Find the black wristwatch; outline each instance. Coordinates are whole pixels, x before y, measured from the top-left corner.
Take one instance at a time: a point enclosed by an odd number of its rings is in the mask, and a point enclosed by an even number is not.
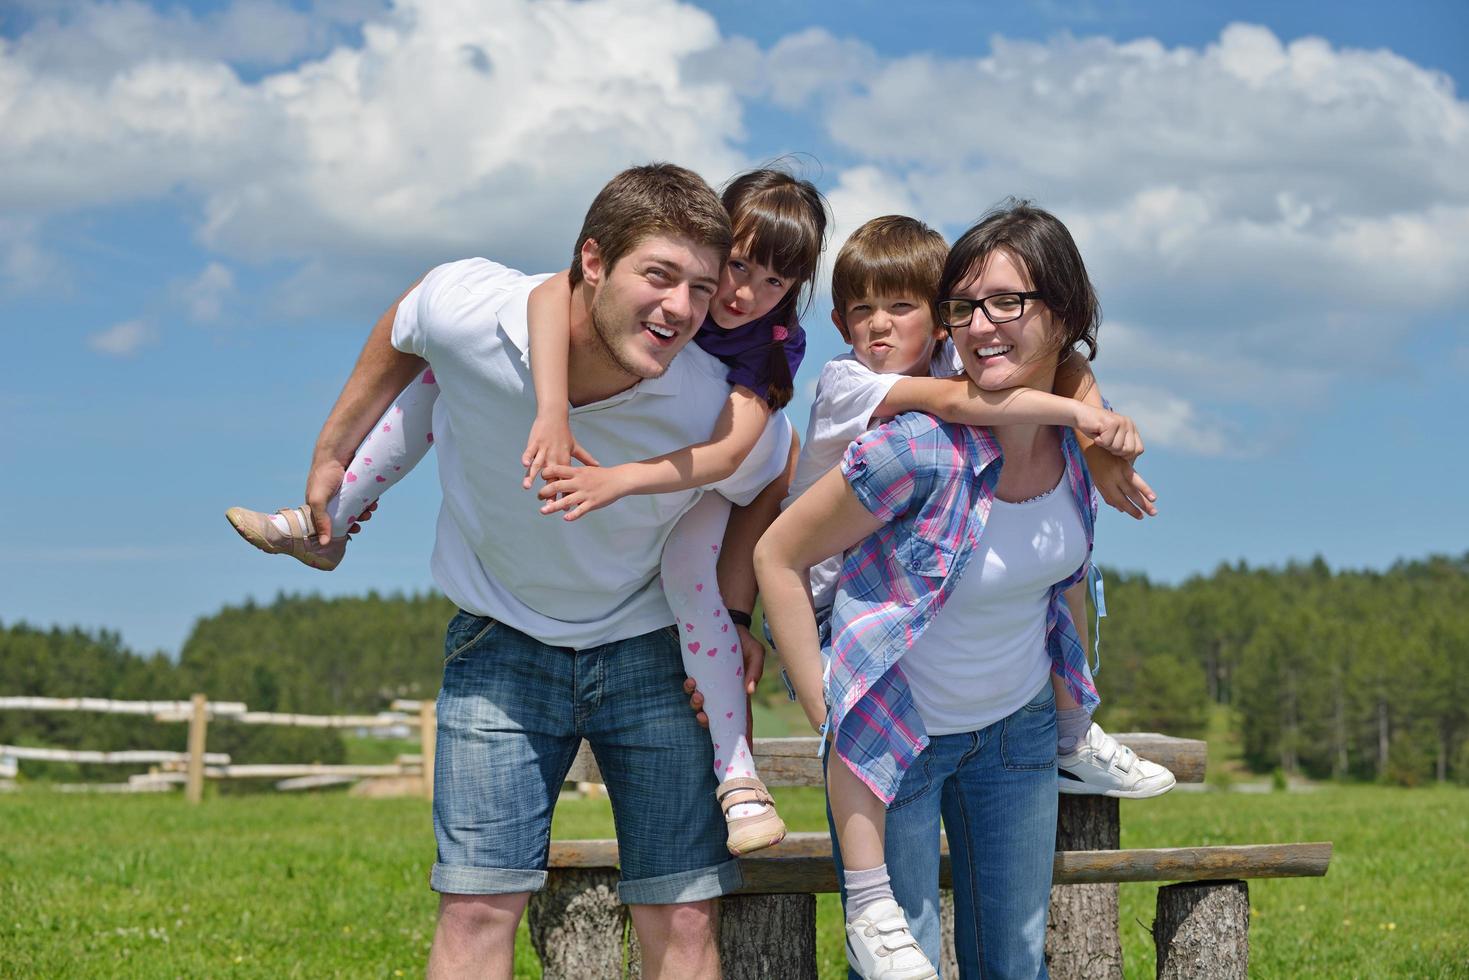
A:
[[[729,620],[736,625],[748,628],[752,627],[752,618],[750,613],[735,609],[728,609]]]

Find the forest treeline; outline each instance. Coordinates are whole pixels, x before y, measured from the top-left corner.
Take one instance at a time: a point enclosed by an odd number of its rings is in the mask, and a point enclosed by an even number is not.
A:
[[[1099,719],[1111,730],[1154,730],[1176,735],[1202,735],[1214,705],[1226,706],[1251,768],[1326,777],[1405,782],[1469,778],[1469,559],[1468,555],[1400,563],[1385,571],[1332,572],[1322,560],[1279,568],[1223,567],[1175,586],[1152,583],[1143,574],[1108,573],[1098,683],[1105,703]],[[396,697],[433,697],[439,684],[444,626],[454,610],[440,595],[368,596],[342,599],[282,595],[268,605],[247,603],[199,620],[176,660],[131,653],[113,633],[0,625],[0,695],[91,696],[130,699],[185,698],[199,690],[216,699],[245,701],[251,709],[312,713],[376,712]],[[184,747],[185,728],[141,718],[68,713],[0,711],[0,743],[103,749]],[[220,723],[210,728],[210,750],[230,752],[237,762],[340,761],[345,747],[335,732]],[[118,767],[82,766],[85,778],[119,778]],[[769,700],[782,695],[770,672],[758,697]]]

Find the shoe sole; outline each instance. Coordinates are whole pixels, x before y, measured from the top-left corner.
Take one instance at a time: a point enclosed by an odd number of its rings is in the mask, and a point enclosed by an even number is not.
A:
[[[1058,783],[1058,792],[1062,795],[1101,796],[1126,799],[1145,799],[1160,796],[1171,790],[1176,784],[1176,778],[1163,786],[1141,790],[1127,790],[1121,789],[1099,790],[1087,783],[1070,780]]]
[[[778,844],[785,839],[786,833],[783,829],[778,835],[760,837],[732,842],[727,842],[727,850],[733,857],[741,857]]]

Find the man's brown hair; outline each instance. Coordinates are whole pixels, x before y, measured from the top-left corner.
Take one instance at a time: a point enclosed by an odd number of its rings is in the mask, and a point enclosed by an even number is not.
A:
[[[857,229],[842,246],[834,263],[832,278],[832,301],[835,312],[845,322],[848,306],[862,297],[911,294],[930,305],[936,296],[948,249],[942,235],[919,220],[902,215],[888,215],[870,220]]]
[[[581,249],[588,239],[596,241],[605,268],[610,270],[620,258],[652,235],[678,236],[716,251],[720,265],[726,260],[733,240],[729,218],[718,196],[700,176],[690,170],[670,163],[654,163],[626,169],[611,179],[596,196],[587,213],[574,250],[570,268],[570,282],[573,287],[582,280]]]

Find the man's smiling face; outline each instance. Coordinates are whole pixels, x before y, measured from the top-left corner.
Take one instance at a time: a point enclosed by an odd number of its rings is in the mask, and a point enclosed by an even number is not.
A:
[[[603,269],[593,241],[584,245],[583,264],[587,280],[596,290],[591,306],[592,332],[598,347],[617,368],[636,379],[660,377],[703,322],[719,281],[721,257],[716,250],[679,237],[656,235],[646,239],[623,255],[611,269]]]

